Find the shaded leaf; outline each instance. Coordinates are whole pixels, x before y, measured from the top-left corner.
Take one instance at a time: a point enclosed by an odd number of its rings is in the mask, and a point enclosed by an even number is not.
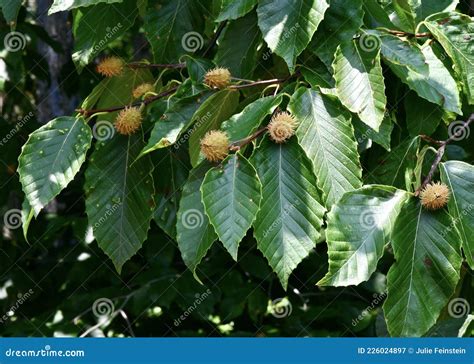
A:
[[[448,302],[454,291],[460,276],[461,259],[459,237],[453,229],[449,229],[451,222],[450,215],[444,210],[432,211],[424,210],[417,198],[411,198],[403,206],[393,228],[392,245],[395,257],[395,262],[390,269],[387,277],[388,291],[388,296],[383,306],[389,332],[393,336],[420,336],[427,332],[435,323],[442,309]]]
[[[128,137],[120,135],[116,135],[111,139],[97,143],[86,170],[86,211],[96,239],[100,248],[104,251],[111,260],[119,273],[124,263],[137,253],[146,238],[152,216],[155,209],[153,179],[151,174],[153,166],[149,158],[144,158],[134,162],[140,151],[144,147],[140,136],[134,135]]]
[[[219,238],[227,250],[235,260],[237,260],[238,246],[255,219],[260,204],[261,196],[261,185],[254,167],[250,164],[248,160],[239,153],[228,156],[219,166],[212,168],[207,172],[201,187],[202,197],[202,201],[205,207],[205,211]]]
[[[297,56],[304,50],[310,41],[329,6],[326,0],[313,1],[309,0],[260,0],[257,8],[258,18],[258,24],[265,40],[271,50],[275,53],[283,58],[287,64],[290,72],[294,71]]]
[[[361,45],[354,42],[349,42],[339,46],[336,52],[334,64],[333,64],[337,93],[342,103],[351,111],[358,114],[361,120],[377,132],[384,117],[386,104],[385,88],[380,59],[380,52],[376,50],[372,50],[364,49]]]
[[[346,192],[361,187],[361,170],[354,133],[350,121],[350,114],[341,111],[341,106],[338,101],[315,90],[300,88],[293,95],[288,108],[297,118],[299,125],[296,133],[299,143],[312,163],[317,179],[318,186],[323,192],[323,199],[328,209]]]
[[[467,261],[472,269],[474,266],[474,200],[473,196],[474,186],[474,166],[461,161],[450,161],[441,164],[441,179],[451,189],[451,196],[448,205],[449,212],[453,219],[453,223],[449,228],[451,231],[453,226],[457,229],[461,238],[462,245]]]
[[[314,176],[310,164],[294,138],[285,144],[275,144],[266,138],[252,157],[262,184],[262,203],[254,225],[254,234],[257,240],[257,247],[263,254],[278,277],[282,285],[286,289],[289,277],[298,264],[305,258],[314,247],[320,236],[320,230],[325,209],[320,204]]]
[[[196,273],[197,267],[217,238],[217,236],[204,210],[204,206],[201,199],[201,193],[200,189],[206,173],[211,166],[207,162],[203,162],[191,171],[187,181],[183,188],[177,218],[177,243],[183,259],[186,265],[192,272],[195,278],[200,281]]]
[[[252,10],[253,7],[257,4],[258,0],[222,0],[222,7],[220,12],[215,22],[221,22],[225,20],[234,19],[240,18],[245,15]]]

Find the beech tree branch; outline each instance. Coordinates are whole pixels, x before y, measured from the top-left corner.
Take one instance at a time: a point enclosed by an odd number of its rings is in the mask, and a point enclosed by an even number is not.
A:
[[[420,135],[421,138],[428,141],[440,146],[437,152],[434,160],[428,174],[422,183],[419,187],[415,192],[415,196],[418,196],[423,189],[431,182],[434,175],[444,155],[446,147],[451,142],[456,140],[460,136],[468,129],[471,123],[474,122],[474,114],[471,114],[467,121],[464,122],[458,130],[451,134],[449,138],[444,141],[438,141],[431,138],[425,135]]]
[[[143,105],[147,105],[161,98],[165,97],[174,93],[178,88],[178,86],[176,86],[155,96],[152,96],[142,101],[138,101],[127,105],[118,106],[109,108],[99,109],[76,109],[76,113],[77,112],[87,118],[87,117],[96,113],[102,113],[100,112],[109,113],[119,111],[124,109],[128,107],[137,107]]]

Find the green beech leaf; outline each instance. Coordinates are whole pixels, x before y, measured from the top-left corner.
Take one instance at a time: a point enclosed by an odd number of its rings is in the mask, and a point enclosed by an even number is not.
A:
[[[421,0],[393,0],[392,4],[395,11],[400,28],[405,31],[411,33],[415,33],[417,23],[416,18],[416,7]]]
[[[420,145],[420,140],[418,136],[407,140],[393,148],[391,152],[381,157],[376,155],[377,161],[377,166],[371,171],[367,178],[372,183],[387,185],[393,186],[402,189],[412,190],[412,184],[415,178],[415,168],[417,161],[417,155]]]
[[[73,31],[75,40],[74,47],[74,52],[72,57],[77,67],[81,69],[85,66],[113,41],[121,36],[133,25],[138,14],[138,10],[135,1],[129,0],[124,0],[123,3],[118,3],[110,5],[102,4],[77,9],[74,13],[74,24]],[[103,37],[107,34],[107,38]]]
[[[222,129],[227,132],[230,140],[233,141],[241,140],[250,135],[260,126],[265,117],[273,113],[275,109],[282,101],[282,95],[278,96],[269,96],[258,99],[248,105],[239,113],[234,115],[222,124]]]
[[[144,158],[134,163],[133,162],[144,145],[140,136],[135,135],[128,137],[117,134],[110,140],[98,142],[92,154],[85,174],[86,180],[85,188],[86,194],[86,210],[89,221],[99,246],[112,261],[120,274],[123,264],[138,252],[147,236],[154,209],[155,209],[153,179],[151,173],[154,167],[148,158]]]
[[[195,113],[192,119],[192,132],[189,138],[189,151],[192,165],[195,166],[200,162],[200,141],[209,130],[219,129],[223,121],[228,119],[234,112],[238,105],[239,97],[239,92],[232,90],[223,90],[216,93],[204,101],[204,102]]]
[[[211,69],[215,68],[215,64],[211,61],[203,58],[192,57],[188,55],[182,56],[182,60],[186,62],[186,67],[188,71],[190,78],[194,84],[198,84],[198,85],[203,83],[205,74]]]
[[[229,156],[222,162],[220,166],[212,168],[207,172],[201,187],[202,197],[202,201],[205,207],[205,211],[219,238],[227,250],[235,260],[237,260],[238,248],[239,244],[252,224],[259,208],[261,197],[261,185],[254,167],[250,163],[250,162],[238,152]]]
[[[385,150],[390,151],[391,149],[391,134],[394,127],[394,124],[388,114],[386,114],[384,119],[381,124],[378,132],[369,127],[365,124],[357,117],[353,118],[353,123],[355,134],[356,139],[359,144],[366,142],[367,140],[372,141],[382,146]]]
[[[73,180],[85,160],[86,154],[91,144],[92,134],[90,129],[83,118],[59,117],[31,133],[26,143],[23,147],[19,160],[18,170],[23,190],[31,207],[34,211],[35,216]]]
[[[7,23],[16,22],[19,11],[22,5],[23,0],[0,0],[0,7],[2,11],[3,15],[4,18]]]
[[[27,198],[25,198],[22,203],[21,216],[23,234],[26,241],[28,241],[27,234],[29,227],[30,224],[34,216],[34,211],[31,207],[29,203]]]
[[[294,71],[297,56],[305,49],[323,18],[326,11],[329,6],[326,0],[260,0],[257,8],[258,18],[258,24],[266,42],[271,50],[284,59],[288,66],[290,73]]]
[[[325,204],[329,209],[345,192],[362,187],[361,178],[362,173],[350,116],[347,112],[341,111],[341,105],[335,98],[322,94],[316,90],[301,88],[295,92],[290,101],[289,108],[298,120],[299,126],[296,133],[299,142],[308,157],[311,161],[317,178],[318,187],[322,190]]]
[[[157,225],[173,239],[176,240],[176,233],[177,213],[181,196],[181,190],[185,183],[188,176],[190,167],[187,158],[187,151],[183,150],[175,151],[173,148],[164,149],[157,157],[159,164],[155,166],[153,173],[156,193],[155,195],[156,207],[153,218]],[[167,179],[162,177],[167,175]]]
[[[410,196],[406,192],[387,186],[371,185],[345,194],[334,206],[328,216],[328,227],[326,233],[326,237],[328,245],[329,265],[329,271],[326,275],[318,284],[323,285],[340,286],[357,285],[369,279],[376,269],[378,260],[382,257],[385,245],[389,242],[395,220],[399,213],[401,205]]]
[[[420,336],[427,332],[435,323],[442,309],[448,302],[454,292],[460,276],[461,259],[459,237],[454,229],[450,229],[451,219],[446,210],[430,211],[423,209],[417,198],[410,198],[402,207],[394,226],[392,236],[392,245],[395,257],[395,262],[390,269],[387,278],[388,296],[383,306],[389,332],[393,336]]]
[[[416,0],[417,5],[416,10],[417,18],[418,22],[425,20],[429,16],[436,13],[454,11],[459,3],[459,0]]]
[[[451,196],[448,205],[449,212],[453,218],[454,224],[458,231],[461,237],[462,246],[467,260],[471,268],[474,268],[474,200],[473,196],[474,186],[474,166],[461,161],[449,161],[441,165],[441,178],[444,183],[448,185],[451,191]],[[449,230],[452,230],[452,226],[450,226]]]
[[[358,42],[348,42],[339,46],[336,52],[334,64],[333,64],[337,93],[342,103],[351,111],[358,114],[361,120],[377,132],[384,117],[386,105],[385,87],[380,60],[380,52],[376,49],[371,49],[365,48]]]
[[[245,15],[251,11],[253,7],[257,4],[258,0],[222,0],[222,7],[220,12],[215,22],[220,22],[226,20],[239,18]]]
[[[183,259],[186,265],[192,272],[195,278],[200,281],[196,273],[197,267],[217,238],[217,236],[205,212],[201,197],[201,193],[200,189],[206,173],[210,169],[210,164],[205,161],[191,171],[187,181],[183,188],[177,218],[177,243]]]
[[[214,61],[218,66],[228,68],[234,77],[245,78],[252,78],[254,70],[258,63],[257,58],[258,49],[261,42],[261,35],[257,23],[257,17],[255,12],[251,12],[244,17],[228,24],[219,42],[219,46]]]
[[[421,74],[429,74],[429,68],[424,55],[422,51],[416,42],[405,40],[399,37],[380,31],[366,31],[361,37],[360,41],[365,42],[366,46],[370,46],[370,41],[376,42],[380,42],[381,48],[381,53],[384,59],[386,59],[392,63],[399,65],[408,67]]]
[[[273,144],[269,139],[265,139],[253,155],[253,160],[262,184],[262,203],[254,224],[254,234],[257,240],[257,247],[263,254],[278,277],[282,285],[286,289],[289,277],[298,264],[305,258],[314,247],[320,236],[320,230],[325,209],[320,204],[314,175],[311,169],[311,165],[294,138],[284,144]]]
[[[187,53],[193,53],[199,51],[204,45],[204,39],[202,34],[203,26],[203,17],[200,15],[202,10],[197,0],[166,0],[161,3],[149,8],[144,21],[144,25],[147,38],[152,47],[155,62],[160,63],[173,63],[178,62],[180,57]]]
[[[353,0],[348,2],[347,0],[331,0],[329,8],[324,15],[324,19],[319,26],[308,48],[311,52],[318,56],[328,67],[332,64],[337,47],[341,43],[351,40],[354,35],[363,24],[363,17],[364,13],[362,8],[363,4],[363,0]]]
[[[200,97],[193,96],[180,99],[173,103],[165,113],[165,114],[155,121],[151,134],[147,144],[141,152],[139,157],[154,151],[158,149],[167,147],[176,143],[182,133],[186,130],[190,123],[194,114],[210,94]],[[177,149],[183,143],[179,143],[175,148]],[[182,142],[185,142],[184,138]]]
[[[54,0],[54,1],[49,10],[48,14],[50,15],[57,12],[70,10],[76,8],[81,7],[85,7],[102,3],[108,4],[119,3],[124,0]]]
[[[441,107],[429,102],[424,99],[417,96],[414,92],[410,91],[404,99],[404,103],[406,115],[406,122],[409,133],[413,136],[417,136],[422,134],[426,135],[430,135],[434,133],[442,120],[443,115],[443,111]]]
[[[395,64],[387,60],[390,68],[399,78],[421,97],[431,102],[439,105],[448,110],[462,115],[459,93],[456,82],[451,75],[449,71],[442,62],[435,54],[430,45],[426,44],[422,48],[429,70],[429,74],[427,75],[417,72],[411,68]]]
[[[467,97],[469,104],[474,104],[474,21],[470,16],[452,12],[454,13],[445,13],[437,14],[429,18],[424,24],[441,44],[452,60],[454,64],[455,72],[462,81],[464,91]]]

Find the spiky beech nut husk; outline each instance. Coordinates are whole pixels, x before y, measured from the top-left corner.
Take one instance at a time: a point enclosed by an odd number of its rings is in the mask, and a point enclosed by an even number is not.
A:
[[[111,56],[112,57],[103,58],[105,59],[101,60],[97,67],[97,72],[102,75],[106,77],[111,77],[116,76],[121,74],[125,66],[125,65],[124,61],[120,58],[119,57]]]
[[[216,130],[212,130],[207,133],[201,140],[200,145],[201,151],[205,158],[211,162],[217,162],[223,160],[228,155],[229,151],[229,139],[226,133],[222,131]]]
[[[220,89],[227,87],[230,83],[231,79],[231,74],[229,70],[225,68],[218,67],[208,71],[205,75],[204,79],[204,83],[210,87]]]
[[[116,129],[120,134],[125,135],[130,135],[136,132],[140,127],[142,120],[142,115],[140,109],[136,107],[127,107],[120,112],[117,117],[114,124]]]
[[[286,141],[294,135],[297,126],[297,122],[294,116],[293,116],[287,112],[280,112],[274,116],[270,122],[267,127],[270,137],[274,142],[278,143],[282,143]]]
[[[154,85],[150,83],[143,83],[135,88],[132,93],[133,97],[136,99],[141,97],[146,94],[150,92],[154,92]]]
[[[449,200],[450,196],[450,191],[447,185],[437,182],[426,185],[424,189],[421,191],[420,196],[422,206],[430,210],[437,210],[442,208],[446,205]]]

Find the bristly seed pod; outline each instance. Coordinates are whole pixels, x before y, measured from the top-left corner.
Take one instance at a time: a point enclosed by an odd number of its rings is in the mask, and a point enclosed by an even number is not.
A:
[[[117,117],[114,125],[116,129],[120,134],[125,135],[130,135],[136,132],[140,127],[142,121],[142,117],[140,109],[136,107],[127,107],[121,111]]]
[[[212,88],[222,89],[226,87],[230,84],[231,79],[231,75],[230,71],[226,68],[222,68],[218,67],[208,71],[205,75],[204,80],[205,84]]]
[[[120,58],[114,56],[103,59],[98,65],[97,68],[97,72],[102,75],[106,77],[111,77],[116,76],[121,74],[125,66],[125,65],[124,61]]]
[[[267,127],[270,137],[274,142],[278,143],[282,143],[286,141],[294,135],[296,128],[298,124],[294,116],[293,116],[287,112],[280,112],[274,116],[270,122]]]
[[[155,92],[154,85],[150,83],[143,83],[135,88],[132,93],[133,97],[136,99],[137,99],[150,92]]]
[[[426,185],[424,189],[421,191],[420,196],[421,202],[423,207],[430,210],[437,210],[443,208],[447,203],[450,197],[450,191],[447,185],[438,182]]]
[[[226,133],[218,130],[212,130],[207,133],[201,140],[200,147],[201,147],[201,151],[205,158],[211,162],[217,162],[223,160],[228,155],[229,151],[229,141],[228,137]]]

